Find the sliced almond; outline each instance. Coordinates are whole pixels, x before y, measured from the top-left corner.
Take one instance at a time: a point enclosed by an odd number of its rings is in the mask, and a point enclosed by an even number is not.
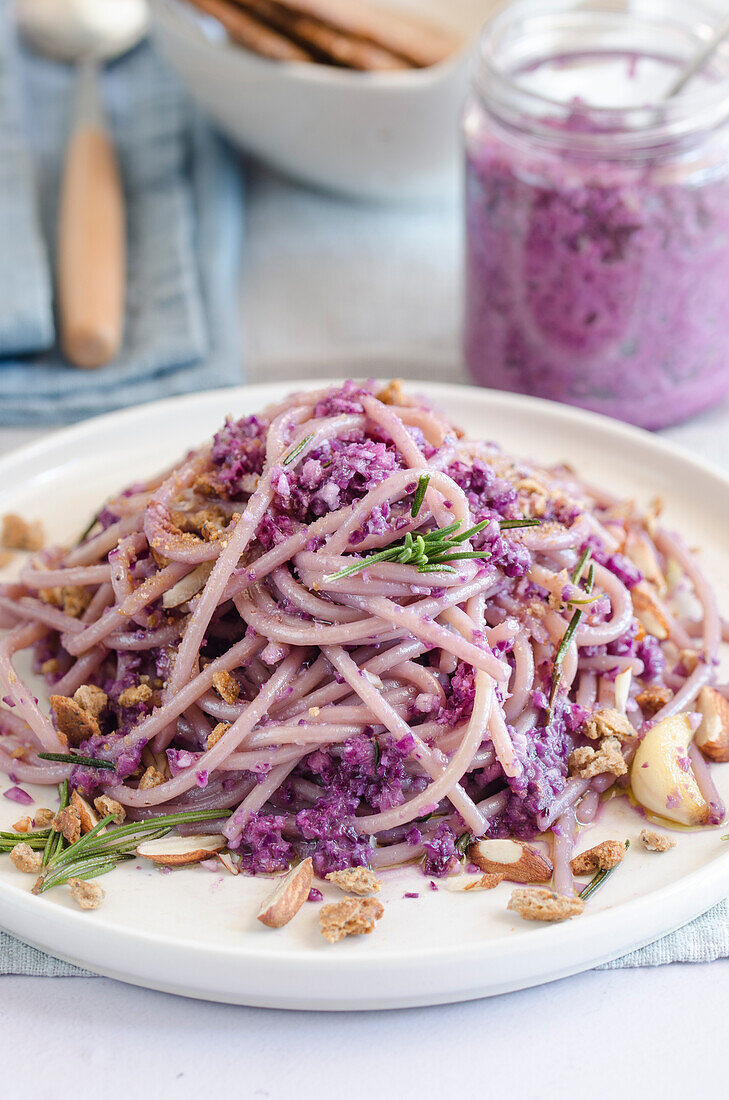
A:
[[[239,867],[234,861],[230,853],[228,852],[217,852],[217,858],[222,865],[233,875],[239,875]]]
[[[648,541],[633,531],[628,531],[623,551],[642,573],[645,579],[655,585],[659,592],[664,592],[666,588],[666,581],[653,547]]]
[[[503,875],[508,881],[527,883],[549,882],[553,872],[552,862],[538,849],[527,844],[509,839],[487,839],[475,842],[468,849],[467,855],[483,872]]]
[[[20,819],[14,823],[12,827],[15,832],[24,833],[29,831],[32,826],[32,819],[26,816],[26,817]]]
[[[617,675],[614,682],[615,708],[621,715],[625,715],[632,681],[632,670],[628,668]]]
[[[311,858],[307,858],[289,871],[278,884],[271,895],[261,904],[257,918],[263,924],[272,928],[278,928],[287,924],[296,914],[308,898],[313,876],[313,866]]]
[[[172,609],[186,602],[196,595],[205,585],[215,564],[215,560],[202,563],[179,581],[162,596],[162,604],[165,609]]]
[[[71,796],[70,805],[77,810],[80,820],[82,834],[85,834],[99,824],[100,819],[94,810],[85,799],[81,796],[77,790],[74,790]]]
[[[642,582],[633,588],[631,593],[635,617],[647,632],[662,641],[669,637],[669,624],[658,602],[655,590],[649,582]]]
[[[196,836],[171,836],[144,842],[136,848],[136,854],[155,863],[167,866],[180,866],[199,862],[227,848],[227,839],[219,834]]]
[[[705,756],[714,761],[723,762],[729,761],[729,701],[712,687],[704,686],[698,696],[698,707],[703,719],[695,735],[695,742]]]
[[[505,878],[504,873],[485,873],[480,875],[469,875],[463,874],[452,876],[446,880],[446,889],[455,892],[460,892],[486,890],[491,890],[501,883]]]

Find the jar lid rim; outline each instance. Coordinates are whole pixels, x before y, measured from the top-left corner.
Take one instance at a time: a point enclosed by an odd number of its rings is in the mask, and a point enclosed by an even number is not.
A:
[[[524,38],[544,30],[545,20],[586,27],[595,16],[627,29],[637,18],[656,23],[663,22],[655,3],[634,1],[629,11],[619,0],[595,0],[592,10],[566,2],[560,7],[552,0],[513,0],[509,7],[503,8],[488,20],[479,38],[473,84],[482,101],[509,125],[526,130],[545,145],[562,145],[567,138],[576,151],[596,151],[608,141],[629,152],[662,145],[716,129],[729,118],[729,38],[726,45],[727,77],[686,91],[672,99],[640,105],[610,106],[569,102],[524,87],[514,73],[498,62],[499,38],[514,28]],[[561,115],[568,118],[575,115],[595,121],[595,129],[583,130],[555,126],[555,117]],[[690,29],[697,24],[682,5],[684,32],[699,47],[703,38]],[[711,32],[712,23],[701,23],[706,35]],[[666,0],[666,8],[672,7],[671,0]]]

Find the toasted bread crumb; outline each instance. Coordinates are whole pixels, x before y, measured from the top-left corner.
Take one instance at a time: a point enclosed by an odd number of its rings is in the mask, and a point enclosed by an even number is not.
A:
[[[605,841],[577,855],[570,862],[570,866],[574,875],[591,875],[600,870],[609,870],[621,862],[624,857],[626,849],[624,843],[617,841]]]
[[[21,842],[14,846],[9,853],[11,861],[17,870],[26,873],[33,873],[38,874],[42,866],[42,852],[33,850],[27,843]]]
[[[68,879],[72,897],[81,908],[87,910],[93,910],[100,907],[105,897],[105,891],[96,883],[92,881],[84,881],[76,878]]]
[[[653,715],[663,708],[673,698],[673,692],[668,687],[656,685],[649,685],[637,695],[636,701],[643,711]]]
[[[91,601],[91,593],[85,588],[77,586],[68,586],[61,589],[62,610],[68,615],[74,618],[79,618],[87,608]]]
[[[226,703],[231,704],[235,703],[238,699],[240,692],[240,686],[233,676],[228,671],[219,671],[213,674],[212,684],[214,688],[220,696]]]
[[[381,402],[387,405],[401,405],[405,403],[406,399],[403,383],[401,379],[393,379],[386,387],[377,393],[376,397]]]
[[[58,586],[54,587],[45,587],[38,589],[37,594],[39,599],[46,604],[60,608],[62,607],[63,600],[61,587]]]
[[[517,913],[526,920],[546,921],[550,922],[568,919],[580,914],[584,911],[585,903],[583,899],[577,897],[571,898],[566,897],[546,888],[518,888],[512,892],[507,908]]]
[[[12,550],[38,551],[42,548],[44,541],[43,525],[38,521],[30,522],[15,514],[9,513],[3,516],[1,541],[4,548]]]
[[[619,738],[615,737],[604,737],[597,750],[587,745],[576,749],[570,754],[569,761],[570,775],[582,778],[591,778],[606,773],[611,773],[617,776],[626,774],[628,769],[621,751]]]
[[[9,551],[0,551],[0,569],[6,568],[12,561],[14,557],[13,553]]]
[[[140,790],[150,789],[159,785],[165,782],[165,776],[161,773],[153,766],[147,767],[140,780],[138,785]]]
[[[231,724],[227,722],[219,722],[213,729],[208,736],[206,743],[206,749],[209,749],[213,747],[229,729]]]
[[[118,699],[119,705],[126,708],[146,703],[153,695],[152,688],[146,683],[140,683],[124,690],[120,695]]]
[[[58,659],[54,657],[47,660],[41,664],[41,673],[45,676],[55,674],[59,669],[60,665]]]
[[[675,847],[676,842],[666,835],[654,830],[645,829],[640,832],[640,838],[645,848],[650,851],[657,852],[663,852]]]
[[[56,814],[51,824],[53,830],[61,833],[69,843],[74,843],[81,837],[81,822],[80,815],[77,809],[71,805]]]
[[[679,661],[684,667],[689,675],[695,670],[699,663],[700,655],[698,651],[691,649],[684,649],[679,652]]]
[[[621,741],[636,736],[636,731],[627,718],[615,709],[611,708],[604,708],[591,715],[586,722],[583,728],[584,735],[592,740],[598,740],[602,738],[616,738]]]
[[[18,746],[12,750],[11,754],[11,758],[16,759],[22,759],[27,755],[28,749],[26,746]]]
[[[323,905],[319,912],[320,925],[322,934],[329,942],[335,943],[347,936],[372,933],[377,920],[383,915],[384,910],[382,904],[376,899],[347,897],[338,902]]]
[[[126,818],[126,812],[123,806],[119,802],[107,795],[101,795],[94,799],[94,805],[97,811],[102,818],[112,814],[114,815],[114,824],[119,825],[123,823]]]
[[[73,699],[80,707],[95,718],[98,718],[107,705],[108,701],[108,697],[104,691],[98,687],[90,684],[83,684],[74,692]]]
[[[100,736],[101,732],[97,719],[72,698],[55,694],[50,697],[51,705],[55,713],[57,729],[66,739],[68,744],[75,746],[90,738]]]
[[[326,879],[342,891],[362,896],[378,892],[381,887],[381,881],[372,871],[364,867],[353,867],[347,869],[330,872],[325,875]]]
[[[34,820],[34,824],[36,828],[48,828],[51,824],[55,816],[54,811],[48,808],[42,807],[35,811]]]

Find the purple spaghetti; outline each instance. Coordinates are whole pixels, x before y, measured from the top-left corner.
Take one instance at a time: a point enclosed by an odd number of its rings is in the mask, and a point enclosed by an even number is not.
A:
[[[88,535],[72,549],[41,550],[0,594],[2,625],[9,631],[0,645],[0,672],[7,706],[0,711],[0,767],[17,782],[55,784],[65,778],[84,795],[109,794],[135,819],[191,809],[233,810],[205,827],[223,832],[245,872],[273,872],[311,855],[317,874],[358,865],[380,868],[418,860],[429,877],[452,871],[467,837],[532,837],[554,827],[556,879],[567,892],[575,821],[590,822],[621,769],[589,775],[574,772],[575,751],[591,747],[585,723],[602,708],[625,717],[637,736],[662,717],[688,708],[714,676],[722,627],[712,593],[680,539],[657,526],[656,517],[583,483],[566,467],[547,469],[508,456],[491,444],[468,439],[443,417],[393,384],[384,391],[350,382],[341,387],[295,395],[258,415],[227,421],[214,439],[167,472],[108,501]],[[92,685],[103,692],[101,709],[70,737],[57,703]],[[13,668],[13,657],[29,647],[56,703],[47,714]],[[103,763],[96,767],[44,760],[37,753],[73,751]],[[620,748],[627,765],[637,742],[626,739]]]

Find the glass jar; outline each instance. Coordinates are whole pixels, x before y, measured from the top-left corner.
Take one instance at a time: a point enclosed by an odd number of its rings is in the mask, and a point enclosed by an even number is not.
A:
[[[471,98],[464,115],[466,166],[466,264],[465,357],[470,374],[481,385],[545,397],[595,410],[653,429],[675,423],[716,402],[729,388],[729,43],[725,43],[681,94],[666,100],[666,92],[684,64],[697,53],[727,9],[721,4],[694,0],[588,0],[584,2],[517,0],[495,17],[483,32]]]

